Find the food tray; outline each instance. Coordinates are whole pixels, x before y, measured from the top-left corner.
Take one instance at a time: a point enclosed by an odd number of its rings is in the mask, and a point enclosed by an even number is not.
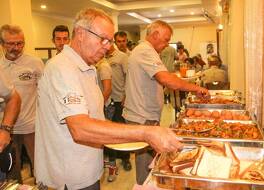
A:
[[[252,120],[250,114],[247,110],[237,110],[233,109],[229,110],[223,109],[215,109],[197,108],[188,108],[180,112],[179,118],[201,119],[212,119],[231,120]]]
[[[211,96],[211,98],[210,100],[217,98],[219,98],[224,99],[229,101],[233,101],[234,102],[223,104],[225,103],[206,103],[200,102],[202,103],[196,103],[200,100],[197,96],[193,95],[188,95],[188,96],[185,100],[184,104],[186,108],[208,108],[217,109],[243,109],[245,108],[245,104],[244,103],[241,99],[241,98],[236,97],[232,96],[221,97],[217,96]]]
[[[170,126],[181,139],[187,140],[191,142],[193,141],[193,142],[201,140],[214,141],[220,141],[235,142],[240,145],[245,146],[262,147],[264,143],[263,139],[264,139],[263,131],[257,123],[253,121],[229,120],[225,120],[218,122],[220,123],[215,123],[215,121],[211,120],[191,119],[184,118],[184,119],[179,120]],[[189,132],[191,133],[185,132],[179,132],[179,130],[176,131],[176,128],[181,129],[181,125],[184,124],[188,124],[194,122],[201,122],[201,121],[210,123],[214,123],[216,124],[213,124],[217,126],[216,131],[220,131],[223,124],[228,123],[228,124],[233,123],[239,123],[247,125],[247,124],[252,125],[254,125],[256,130],[258,133],[258,138],[254,139],[250,138],[243,138],[224,136],[224,137],[214,135],[217,133],[212,133],[212,130],[205,132],[201,133],[197,133]],[[236,130],[237,133],[241,130]]]
[[[214,189],[215,190],[245,190],[256,189],[264,189],[264,181],[246,180],[237,178],[229,179],[212,178],[206,177],[192,176],[162,171],[159,170],[162,160],[166,159],[167,153],[163,153],[158,158],[152,171],[153,178],[156,182],[157,186],[162,188],[178,190],[178,189],[182,190],[188,188],[195,189],[210,190]],[[233,150],[235,154],[241,162],[245,161],[245,162],[249,161],[252,162],[263,161],[264,155],[264,148],[248,147],[233,146]]]

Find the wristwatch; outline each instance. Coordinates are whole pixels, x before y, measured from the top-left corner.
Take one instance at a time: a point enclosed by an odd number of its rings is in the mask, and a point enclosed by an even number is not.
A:
[[[4,130],[10,133],[12,132],[12,130],[13,126],[2,124],[0,125],[0,129]]]

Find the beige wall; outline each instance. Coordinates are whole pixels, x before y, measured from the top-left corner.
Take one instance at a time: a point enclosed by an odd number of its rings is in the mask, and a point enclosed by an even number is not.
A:
[[[231,89],[237,90],[241,92],[245,95],[245,71],[244,50],[244,0],[232,0],[230,8],[231,8],[230,13],[229,30],[228,37],[229,35],[229,40],[228,44],[229,44],[227,51],[228,55],[229,71]]]
[[[17,25],[20,26],[24,33],[25,39],[25,52],[32,55],[34,54],[34,44],[33,31],[32,21],[31,8],[31,0],[1,0],[0,3],[0,25],[7,24]]]
[[[202,53],[200,51],[200,43],[207,42],[216,42],[216,27],[213,23],[209,25],[205,25],[195,26],[197,25],[191,26],[172,26],[173,28],[173,35],[171,39],[171,43],[175,43],[178,41],[182,41],[185,46],[188,50],[190,54],[190,56],[192,56],[198,53]],[[145,26],[141,26],[141,30],[140,37],[141,40],[145,38],[145,32],[146,34]]]
[[[10,5],[10,1],[4,0],[0,2],[0,26],[4,25],[5,24],[11,23],[11,14]]]
[[[69,28],[71,34],[72,32],[72,26],[73,20],[67,19],[68,18],[52,17],[48,17],[34,13],[32,14],[33,22],[33,27],[35,42],[35,47],[54,47],[54,45],[52,42],[52,32],[55,26],[58,25],[67,25]],[[43,58],[47,58],[48,57],[48,53],[45,51],[36,51],[36,55],[39,57]],[[55,53],[55,52],[56,51],[52,52]]]

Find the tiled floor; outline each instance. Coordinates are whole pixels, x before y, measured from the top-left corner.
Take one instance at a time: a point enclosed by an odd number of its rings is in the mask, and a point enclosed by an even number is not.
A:
[[[101,184],[101,190],[131,190],[136,182],[135,173],[135,154],[133,153],[132,152],[130,158],[132,166],[132,170],[130,171],[125,171],[122,166],[121,164],[121,160],[119,158],[117,161],[118,170],[118,174],[115,181],[113,182],[109,182],[107,181],[108,173],[108,168],[105,168],[105,171],[102,177]],[[175,113],[173,107],[169,104],[165,104],[162,112],[161,125],[161,126],[165,127],[175,121]],[[23,180],[24,183],[30,185],[34,184],[34,178],[30,177],[29,174],[29,165],[24,165],[22,172],[22,176]]]

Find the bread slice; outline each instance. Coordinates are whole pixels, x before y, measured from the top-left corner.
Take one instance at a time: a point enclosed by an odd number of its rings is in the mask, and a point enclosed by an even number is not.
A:
[[[233,159],[222,156],[216,155],[210,152],[209,150],[205,149],[204,151],[196,173],[198,176],[205,177],[221,178],[225,179],[229,178],[230,174],[230,171],[232,163],[232,160]]]
[[[242,160],[241,159],[240,164],[239,176],[242,177],[243,175],[250,167],[250,166],[255,162],[246,160]]]
[[[187,168],[191,167],[191,169],[194,164],[194,160],[193,162],[188,162],[181,164],[173,166],[172,169],[173,173],[179,173],[179,171],[184,169]]]
[[[237,157],[233,151],[231,144],[227,142],[225,142],[225,149],[226,157],[231,158],[232,160],[232,164],[230,174],[230,178],[237,178],[239,175],[240,165],[240,161]]]
[[[192,162],[192,161],[194,162],[196,158],[199,151],[199,148],[194,148],[196,149],[192,149],[192,150],[179,153],[177,156],[170,164],[172,167],[176,165],[183,164],[188,162]]]
[[[264,181],[264,163],[262,162],[255,162],[249,166],[241,175],[241,179],[251,180],[258,181]]]
[[[195,163],[191,171],[192,176],[193,175],[196,175],[197,171],[199,165],[204,152],[206,148],[203,146],[202,145],[199,149],[199,151],[197,155]]]
[[[170,162],[169,158],[168,160],[167,157],[163,156],[161,156],[158,162],[158,164],[159,168],[158,168],[161,173],[172,173],[172,170],[169,164]]]
[[[199,142],[199,144],[204,146],[208,149],[215,154],[222,156],[225,156],[225,146],[223,142],[214,141],[212,142]]]

